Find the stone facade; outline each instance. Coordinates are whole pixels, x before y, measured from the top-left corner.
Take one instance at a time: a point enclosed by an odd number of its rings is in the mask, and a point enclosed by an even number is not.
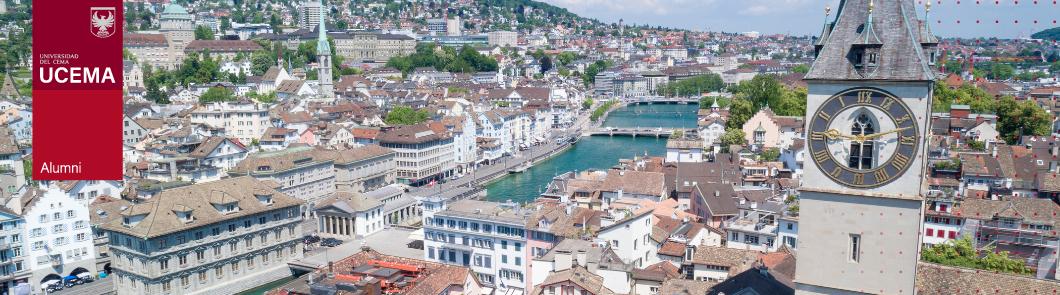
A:
[[[274,280],[290,275],[286,262],[303,257],[302,250],[301,209],[303,202],[275,190],[267,183],[248,177],[238,177],[164,191],[152,199],[136,204],[120,201],[103,204],[100,209],[109,215],[101,221],[101,228],[109,237],[109,248],[113,256],[114,284],[118,294],[231,294],[251,288],[268,280]]]

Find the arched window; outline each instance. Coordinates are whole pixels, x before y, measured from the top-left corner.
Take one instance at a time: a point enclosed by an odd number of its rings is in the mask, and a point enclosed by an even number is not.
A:
[[[874,142],[869,140],[859,142],[855,141],[851,142],[848,167],[855,169],[871,169],[873,166]],[[852,125],[851,130],[851,135],[868,135],[876,133],[876,127],[873,121],[866,112],[861,112],[857,117]]]

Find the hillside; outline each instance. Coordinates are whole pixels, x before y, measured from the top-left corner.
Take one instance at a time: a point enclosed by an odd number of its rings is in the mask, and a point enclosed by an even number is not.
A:
[[[1060,27],[1056,27],[1054,28],[1048,29],[1032,34],[1030,38],[1039,39],[1052,40],[1056,40],[1060,39]]]

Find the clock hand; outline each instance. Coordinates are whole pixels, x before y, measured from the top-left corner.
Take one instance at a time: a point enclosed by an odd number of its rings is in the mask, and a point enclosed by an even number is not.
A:
[[[880,137],[888,134],[900,132],[910,128],[912,127],[903,127],[905,128],[900,128],[892,130],[886,132],[878,133],[874,134],[864,135],[864,139],[872,139]]]
[[[857,140],[857,137],[848,135],[841,134],[838,130],[834,129],[830,129],[823,132],[813,132],[814,135],[819,135],[824,137],[830,140],[838,139],[839,138],[853,140]]]

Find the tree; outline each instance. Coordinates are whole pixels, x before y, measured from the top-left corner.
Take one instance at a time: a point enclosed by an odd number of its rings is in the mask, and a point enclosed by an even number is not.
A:
[[[425,121],[429,118],[429,113],[425,110],[415,110],[410,107],[404,106],[398,106],[388,112],[384,121],[390,125],[412,125],[421,123]]]
[[[199,98],[199,103],[205,103],[220,102],[231,101],[235,100],[235,96],[233,92],[224,87],[211,87],[203,94]]]
[[[545,73],[551,70],[553,66],[552,61],[552,60],[549,56],[545,55],[539,61],[541,65],[540,69],[541,73]]]
[[[264,75],[265,72],[277,62],[273,57],[269,52],[263,51],[258,51],[251,54],[251,73],[256,76]]]
[[[767,148],[762,151],[759,156],[759,160],[761,161],[768,162],[773,162],[779,160],[780,153],[779,149],[775,148]]]
[[[723,146],[726,147],[733,145],[741,145],[741,146],[746,144],[746,140],[744,132],[740,129],[734,128],[730,128],[721,136],[720,140]]]
[[[1011,65],[998,63],[993,63],[990,68],[990,78],[996,80],[1007,80],[1013,77],[1014,73],[1014,69]]]
[[[1018,102],[1010,96],[1005,96],[997,104],[997,113],[998,117],[997,128],[1002,138],[1009,144],[1016,144],[1023,135],[1044,136],[1050,133],[1051,118],[1047,112],[1032,101],[1028,100]]]
[[[732,100],[728,98],[724,97],[716,96],[705,96],[699,99],[699,105],[700,109],[709,109],[713,105],[715,101],[717,101],[719,108],[726,108],[730,106],[732,102]]]
[[[583,110],[587,110],[591,108],[594,102],[592,98],[588,97],[582,102],[582,108]]]
[[[758,75],[750,80],[740,82],[737,86],[734,92],[740,94],[744,94],[747,99],[751,101],[756,110],[768,105],[773,106],[777,105],[782,95],[782,86],[775,75],[767,74],[769,75]]]
[[[810,67],[804,64],[801,64],[791,68],[791,72],[796,73],[804,73],[802,74],[808,73]]]
[[[921,260],[923,261],[945,265],[986,270],[1009,273],[1024,274],[1028,274],[1034,271],[1027,267],[1022,259],[1009,257],[1009,252],[1005,251],[995,252],[993,247],[985,247],[980,250],[975,249],[970,238],[966,237],[958,239],[946,241],[945,243],[928,246],[921,252]]]
[[[730,129],[742,129],[744,123],[752,117],[756,111],[752,103],[748,99],[738,97],[733,99],[729,109],[729,118],[726,122],[726,127]]]
[[[201,25],[200,25],[195,28],[194,32],[195,40],[214,40],[214,34],[212,30],[205,26]]]
[[[656,91],[658,95],[669,96],[698,96],[705,92],[711,92],[720,90],[724,87],[724,83],[720,75],[712,73],[692,77],[677,82],[669,83],[659,86]]]
[[[560,53],[557,57],[557,59],[560,65],[566,66],[571,64],[577,57],[575,53],[567,51]]]

